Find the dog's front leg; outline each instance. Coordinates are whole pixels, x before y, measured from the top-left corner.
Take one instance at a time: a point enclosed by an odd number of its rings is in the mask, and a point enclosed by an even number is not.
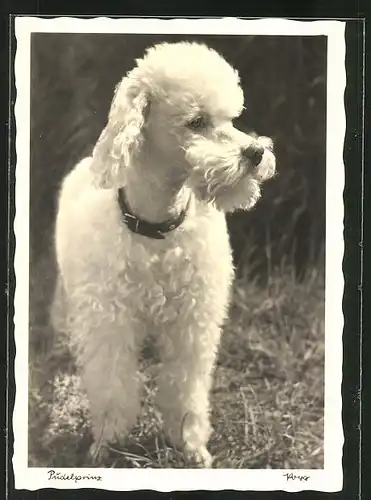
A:
[[[174,446],[178,447],[184,451],[186,457],[190,462],[203,467],[211,467],[212,458],[206,447],[211,431],[209,416],[209,393],[212,381],[212,375],[220,333],[219,326],[213,325],[203,328],[197,323],[193,323],[174,326],[165,334],[160,336],[159,341],[163,365],[158,382],[158,402],[163,414],[165,434]]]
[[[106,293],[108,288],[95,286],[94,291],[90,290],[88,294],[80,295],[75,293],[72,298],[70,306],[70,336],[72,348],[82,379],[82,384],[87,394],[90,406],[94,442],[90,452],[91,456],[104,450],[104,445],[125,438],[136,421],[140,410],[140,397],[141,377],[138,370],[139,331],[140,327],[122,307],[115,306],[111,294]]]

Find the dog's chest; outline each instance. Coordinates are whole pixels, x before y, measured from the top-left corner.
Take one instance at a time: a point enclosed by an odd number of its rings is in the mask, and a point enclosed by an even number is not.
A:
[[[130,281],[136,283],[136,296],[142,308],[149,311],[156,303],[159,308],[165,308],[176,302],[186,302],[195,297],[201,299],[214,293],[226,297],[232,280],[233,270],[231,252],[225,220],[221,213],[211,218],[209,214],[204,217],[190,218],[185,222],[184,226],[176,230],[163,240],[153,240],[141,237],[135,238],[135,246],[132,250],[128,272]]]

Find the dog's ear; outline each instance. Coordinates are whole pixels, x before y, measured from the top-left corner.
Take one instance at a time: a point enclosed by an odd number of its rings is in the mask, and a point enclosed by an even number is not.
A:
[[[116,87],[108,118],[108,122],[101,134],[94,148],[91,168],[95,178],[95,185],[105,188],[119,187],[125,185],[125,176],[126,170],[133,162],[133,158],[139,150],[143,140],[142,129],[145,119],[145,111],[147,107],[147,96],[139,81],[129,76],[123,79]]]

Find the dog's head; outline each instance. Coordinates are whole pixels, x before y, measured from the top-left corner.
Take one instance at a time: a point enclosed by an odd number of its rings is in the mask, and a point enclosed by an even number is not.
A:
[[[260,184],[275,174],[275,159],[272,148],[272,142],[269,138],[246,134],[233,127],[233,120],[243,111],[243,96],[238,74],[219,54],[205,46],[194,43],[159,44],[149,49],[144,58],[137,61],[137,66],[117,86],[111,107],[108,122],[94,149],[92,167],[99,185],[108,188],[125,186],[128,169],[135,168],[150,157],[154,164],[165,165],[162,174],[168,178],[181,179],[203,200],[214,203],[222,210],[229,211],[239,208],[250,209],[260,197]]]

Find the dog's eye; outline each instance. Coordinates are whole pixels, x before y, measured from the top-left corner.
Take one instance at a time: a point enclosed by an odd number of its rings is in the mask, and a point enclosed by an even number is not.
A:
[[[200,130],[206,127],[207,123],[207,120],[205,116],[198,116],[194,118],[187,123],[188,128],[192,129],[193,130]]]

